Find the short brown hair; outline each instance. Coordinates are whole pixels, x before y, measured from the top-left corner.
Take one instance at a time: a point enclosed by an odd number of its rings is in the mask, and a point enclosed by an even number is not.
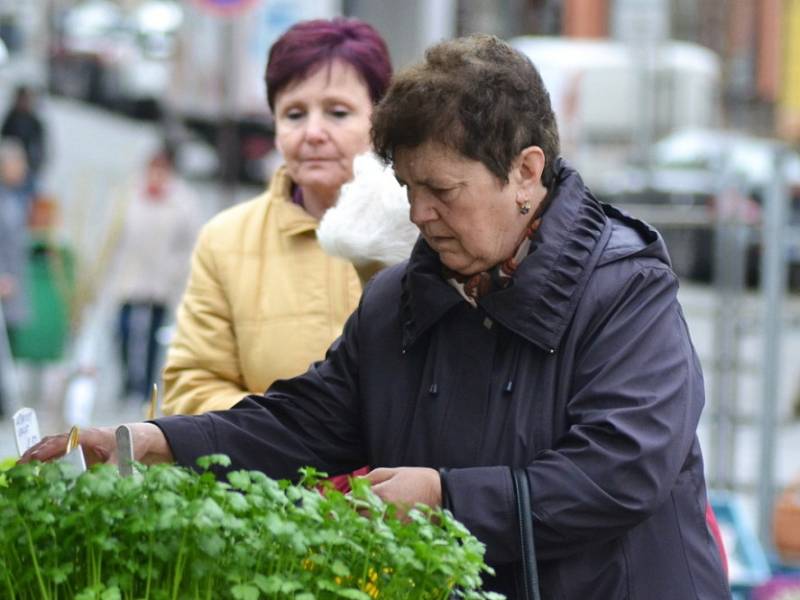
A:
[[[428,49],[423,61],[399,73],[373,114],[372,137],[376,153],[386,161],[391,162],[398,147],[414,148],[428,141],[441,143],[468,158],[479,161],[503,182],[507,182],[513,160],[527,146],[541,146],[546,160],[542,181],[548,189],[554,178],[554,162],[559,152],[559,140],[556,121],[551,107],[550,98],[539,73],[529,59],[496,37],[487,35],[476,35],[442,42]]]

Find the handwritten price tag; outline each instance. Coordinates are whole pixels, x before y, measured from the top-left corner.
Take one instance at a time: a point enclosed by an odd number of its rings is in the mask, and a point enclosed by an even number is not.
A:
[[[17,449],[20,456],[27,450],[41,440],[40,430],[35,410],[25,407],[18,410],[13,416],[13,422]]]

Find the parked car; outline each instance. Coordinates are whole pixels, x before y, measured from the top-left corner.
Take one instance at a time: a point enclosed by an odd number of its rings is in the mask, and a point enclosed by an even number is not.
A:
[[[159,105],[169,82],[169,64],[173,53],[175,32],[181,23],[182,10],[178,3],[167,0],[149,0],[128,11],[108,0],[91,0],[61,13],[49,54],[49,86],[52,92],[115,108],[151,111]]]
[[[668,136],[654,145],[649,168],[629,167],[606,175],[595,187],[596,194],[604,200],[629,210],[649,221],[662,232],[669,248],[675,270],[684,277],[706,281],[712,278],[714,263],[715,224],[722,210],[725,216],[734,216],[747,232],[748,243],[745,249],[745,270],[748,283],[757,283],[760,263],[760,229],[763,198],[776,175],[775,158],[780,146],[778,141],[730,131],[707,129],[685,129]],[[800,228],[800,154],[789,152],[780,175],[786,182],[789,189],[788,224]],[[796,272],[800,269],[800,249],[789,246],[787,250],[791,268]]]

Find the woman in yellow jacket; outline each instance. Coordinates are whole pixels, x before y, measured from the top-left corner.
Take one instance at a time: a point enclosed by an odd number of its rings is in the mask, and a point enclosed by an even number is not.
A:
[[[220,213],[203,228],[195,247],[188,286],[177,312],[177,332],[168,352],[164,376],[165,393],[162,410],[166,414],[189,414],[229,408],[250,393],[261,393],[276,379],[291,377],[305,371],[311,362],[322,359],[330,343],[340,334],[347,316],[356,308],[362,287],[352,263],[323,253],[315,234],[321,217],[335,203],[341,186],[351,178],[353,157],[369,149],[370,118],[374,104],[382,97],[391,77],[391,65],[385,43],[373,27],[355,19],[339,19],[301,22],[285,32],[271,48],[266,73],[268,103],[275,119],[276,143],[285,160],[263,195]]]

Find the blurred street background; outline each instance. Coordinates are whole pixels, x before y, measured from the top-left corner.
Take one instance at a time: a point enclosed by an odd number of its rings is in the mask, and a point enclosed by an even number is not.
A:
[[[800,474],[800,219],[800,0],[240,0],[27,0],[0,0],[0,115],[10,111],[20,85],[33,92],[33,108],[45,132],[45,158],[30,191],[47,208],[47,242],[68,257],[70,286],[63,326],[43,342],[63,349],[42,355],[20,352],[3,382],[11,388],[0,424],[0,458],[16,455],[10,416],[21,405],[36,408],[44,434],[63,430],[72,425],[111,424],[143,418],[144,406],[121,393],[119,360],[115,350],[114,300],[107,287],[114,268],[114,229],[126,189],[165,142],[177,150],[176,171],[191,189],[198,225],[220,210],[259,193],[279,163],[263,86],[263,72],[270,43],[292,23],[306,18],[353,15],[371,22],[388,41],[396,69],[417,60],[427,46],[443,38],[476,32],[492,33],[510,41],[539,67],[557,113],[564,156],[576,166],[598,197],[650,222],[663,233],[682,285],[681,299],[706,377],[707,405],[701,426],[708,481],[722,504],[732,497],[768,559],[776,563],[772,534],[773,506],[780,492]],[[733,575],[763,580],[769,575],[745,551],[741,558],[733,551]],[[728,532],[730,543],[747,545],[739,526],[735,513]],[[169,343],[170,318],[159,334],[162,347]]]

